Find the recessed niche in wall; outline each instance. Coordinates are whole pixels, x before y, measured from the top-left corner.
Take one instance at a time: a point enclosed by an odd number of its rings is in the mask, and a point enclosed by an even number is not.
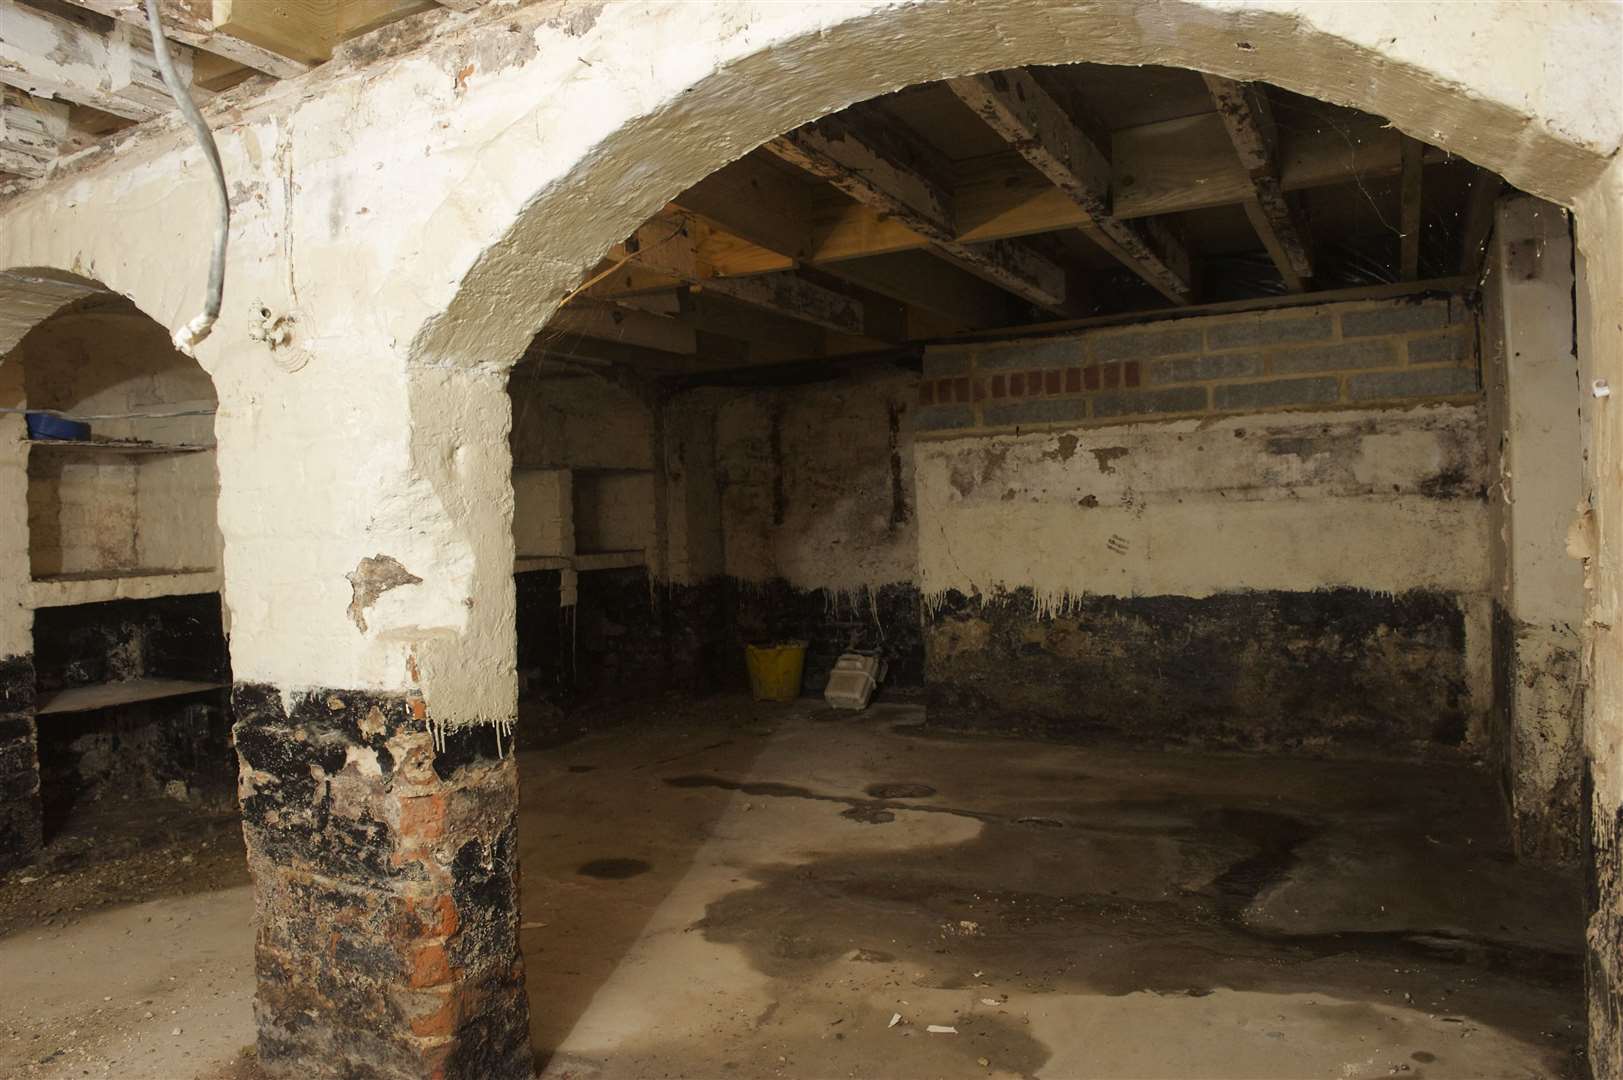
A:
[[[23,362],[28,408],[90,418],[89,440],[29,439],[28,514],[33,607],[219,591],[220,540],[216,520],[218,485],[213,439],[213,414],[217,400],[210,378],[197,363],[174,349],[164,328],[120,299],[97,298],[95,303],[72,308],[41,324],[22,341],[13,357]]]
[[[516,571],[559,570],[590,571],[644,566],[653,534],[653,474],[651,470],[610,468],[516,469],[512,477],[515,496],[514,527]]]
[[[591,556],[622,556],[617,565],[641,565],[654,536],[654,473],[650,470],[622,468],[578,469],[574,471],[573,511],[576,559]],[[638,555],[635,563],[625,563],[623,556]]]

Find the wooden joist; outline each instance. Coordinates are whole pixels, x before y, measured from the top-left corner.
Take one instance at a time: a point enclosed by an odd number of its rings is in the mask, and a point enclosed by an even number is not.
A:
[[[338,27],[339,3],[335,0],[212,0],[212,20],[218,33],[247,42],[306,65],[320,63],[330,58],[333,46],[339,39]]]
[[[749,155],[707,176],[673,200],[677,206],[721,230],[763,250],[794,261],[811,259],[816,241],[812,223],[817,205],[805,182],[798,182],[762,155]]]
[[[1424,144],[1405,135],[1402,146],[1401,198],[1400,213],[1400,276],[1403,281],[1413,281],[1419,278],[1419,261],[1422,224],[1421,214],[1422,208],[1423,162]]]
[[[1313,273],[1306,230],[1291,206],[1279,181],[1277,161],[1277,131],[1265,88],[1258,84],[1244,84],[1212,74],[1203,77],[1234,149],[1251,182],[1254,194],[1243,203],[1248,217],[1290,292],[1302,292]]]
[[[628,297],[620,305],[676,319],[689,326],[696,332],[739,340],[750,344],[784,349],[798,356],[811,357],[822,355],[826,349],[826,331],[817,326],[732,300],[707,290],[693,290],[684,286],[667,292]]]
[[[166,36],[176,42],[220,56],[259,72],[281,78],[294,77],[307,71],[313,65],[236,36],[218,27],[206,13],[211,13],[211,5],[193,0],[161,0],[160,11]],[[147,18],[143,0],[72,0],[77,5],[139,28],[146,28]]]
[[[174,108],[157,67],[147,31],[125,22],[115,22],[109,32],[103,33],[78,21],[9,0],[0,0],[0,82],[39,97],[51,97],[90,106],[128,119],[145,120]],[[191,84],[192,49],[171,42],[171,54],[181,81]],[[198,97],[208,96],[203,91],[194,91]]]
[[[848,260],[828,265],[827,271],[849,282],[913,307],[945,317],[959,330],[1006,325],[1016,321],[1022,306],[1008,293],[949,263],[920,252],[900,252],[868,258]],[[1075,290],[1067,286],[1067,297],[1074,299]]]
[[[1028,246],[1009,242],[967,243],[958,235],[951,195],[941,185],[942,168],[929,165],[920,149],[877,127],[858,128],[843,116],[833,116],[805,126],[766,144],[769,151],[839,189],[875,213],[909,229],[966,270],[1044,308],[1063,308],[1066,282],[1063,268]]]
[[[1472,179],[1469,193],[1467,197],[1461,236],[1460,272],[1474,283],[1480,275],[1494,223],[1496,201],[1504,186],[1503,178],[1480,167]]]
[[[949,317],[961,329],[1008,324],[1014,320],[1015,300],[1005,291],[945,260],[910,251],[820,264],[810,257],[815,248],[814,219],[817,205],[809,185],[797,180],[762,156],[749,156],[711,175],[676,198],[674,206],[699,218],[714,231],[711,239],[732,238],[729,244],[709,243],[704,254],[724,274],[762,273],[798,265],[813,265],[839,278],[899,302]]]
[[[697,335],[694,328],[676,319],[582,297],[575,299],[557,311],[547,324],[549,330],[680,354],[691,355],[697,351]]]
[[[643,269],[712,291],[719,295],[843,333],[861,335],[867,330],[863,305],[850,297],[805,280],[793,272],[782,271],[743,277],[721,277],[700,253],[706,226],[697,221],[659,216],[640,228],[624,246],[625,254]]]
[[[1187,303],[1191,295],[1187,254],[1173,237],[1163,234],[1158,244],[1137,225],[1116,217],[1111,208],[1110,165],[1104,154],[1027,71],[1017,69],[951,80],[947,84],[966,105],[1081,210],[1093,227],[1089,237],[1174,303]]]
[[[12,87],[0,87],[0,171],[28,177],[41,176],[68,136],[69,126],[69,110],[67,104],[36,98]]]
[[[1212,112],[1118,131],[1111,138],[1111,210],[1118,219],[1130,220],[1243,203],[1255,193],[1250,179],[1239,163],[1222,121]],[[1071,229],[1089,233],[1093,222],[1082,208],[1013,152],[958,164],[954,201],[961,240],[979,242]],[[1373,120],[1355,120],[1343,126],[1328,127],[1291,139],[1280,139],[1280,186],[1289,192],[1399,174],[1401,153],[1399,133]],[[811,261],[821,264],[923,247],[927,242],[910,229],[844,197],[834,196],[820,202],[814,216]]]

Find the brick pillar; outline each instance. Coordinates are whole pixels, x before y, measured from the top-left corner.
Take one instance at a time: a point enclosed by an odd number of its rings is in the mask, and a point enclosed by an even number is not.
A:
[[[284,695],[274,686],[238,683],[234,692],[244,827],[256,893],[257,1013],[261,1062],[274,1076],[513,1079],[533,1075],[517,924],[516,766],[512,757],[497,758],[495,730],[480,726],[446,734],[438,747],[425,721],[423,700],[414,694],[321,689]]]
[[[42,845],[40,783],[34,711],[34,671],[30,656],[0,657],[0,874],[32,861],[38,854]]]

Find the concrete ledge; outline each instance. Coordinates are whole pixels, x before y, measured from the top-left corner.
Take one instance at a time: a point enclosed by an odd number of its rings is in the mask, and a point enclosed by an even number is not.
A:
[[[75,605],[127,599],[145,599],[168,596],[188,595],[222,591],[223,573],[220,569],[192,568],[173,570],[145,570],[55,575],[34,579],[28,586],[29,607],[34,609]]]

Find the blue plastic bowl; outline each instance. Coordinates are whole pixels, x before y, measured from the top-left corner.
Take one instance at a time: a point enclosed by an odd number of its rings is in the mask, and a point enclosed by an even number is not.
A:
[[[25,415],[28,437],[36,439],[87,440],[90,436],[90,425],[86,423],[62,418],[43,413],[30,412]]]

